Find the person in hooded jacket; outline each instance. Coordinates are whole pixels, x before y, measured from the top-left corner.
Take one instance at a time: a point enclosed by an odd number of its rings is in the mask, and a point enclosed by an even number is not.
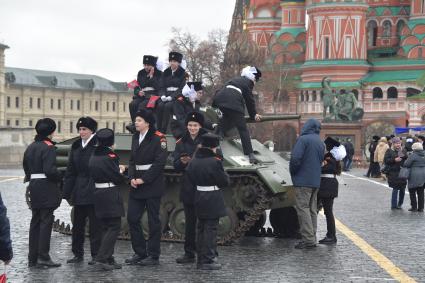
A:
[[[89,161],[96,147],[97,141],[95,133],[97,129],[97,123],[92,117],[81,117],[77,122],[76,127],[80,136],[72,145],[70,150],[67,168],[64,179],[63,194],[63,198],[74,206],[74,214],[72,234],[72,250],[74,257],[68,260],[67,263],[77,263],[83,261],[86,220],[89,219],[89,228],[91,255],[93,259],[95,258],[101,242],[101,229],[99,221],[96,217],[93,202],[94,182],[90,175],[89,168]],[[94,264],[93,260],[88,264]]]
[[[259,80],[261,76],[261,71],[256,67],[252,67],[248,66],[242,70],[241,76],[232,79],[225,83],[225,86],[214,95],[212,106],[217,107],[222,113],[222,117],[219,122],[217,129],[217,133],[222,137],[229,130],[236,127],[239,133],[243,149],[244,154],[248,155],[250,163],[258,163],[258,159],[255,157],[252,146],[250,135],[245,118],[245,104],[247,109],[250,119],[257,122],[261,121],[261,115],[256,112],[255,100],[252,92],[255,85]]]
[[[62,181],[62,175],[56,166],[56,154],[55,143],[51,140],[56,129],[56,122],[49,118],[45,118],[37,121],[35,128],[37,134],[34,139],[33,143],[29,145],[24,154],[23,165],[25,176],[24,182],[29,182],[28,188],[30,194],[32,217],[29,232],[29,244],[28,267],[58,267],[62,265],[53,261],[49,255],[52,227],[54,219],[53,213],[55,209],[59,207],[62,198],[60,189],[58,183]]]
[[[219,218],[227,215],[224,200],[221,189],[229,185],[229,176],[224,170],[221,157],[216,154],[219,147],[219,136],[208,133],[202,136],[201,148],[197,150],[194,157],[187,167],[186,173],[190,181],[196,188],[194,203],[195,212],[197,217],[197,268],[205,270],[216,270],[222,267],[217,261],[217,231],[219,222]]]
[[[187,126],[185,122],[187,115],[195,111],[199,113],[201,105],[200,100],[203,94],[202,82],[188,82],[183,89],[181,94],[178,95],[173,105],[173,112],[172,119],[170,125],[171,131],[174,137],[177,139],[181,138],[185,133],[187,129]],[[217,124],[213,124],[209,121],[204,119],[203,123],[203,127],[209,130],[213,130],[216,125]]]
[[[196,248],[196,219],[194,203],[196,188],[190,181],[185,171],[194,154],[200,145],[201,143],[202,135],[208,133],[203,129],[204,119],[202,114],[198,112],[192,112],[187,115],[185,120],[186,128],[187,129],[183,137],[176,141],[176,146],[173,154],[174,160],[173,164],[176,171],[179,172],[183,172],[182,180],[183,180],[180,192],[180,200],[183,204],[184,208],[185,222],[185,232],[184,255],[176,259],[176,263],[191,263],[195,262]]]
[[[165,135],[155,129],[155,119],[152,112],[148,110],[141,110],[136,115],[135,125],[137,132],[132,136],[131,155],[129,162],[128,172],[131,185],[128,202],[127,220],[129,225],[132,247],[135,253],[132,257],[125,260],[128,265],[138,265],[151,266],[159,264],[161,231],[161,224],[159,216],[161,198],[165,189],[164,169],[167,157],[167,144]],[[140,222],[145,208],[147,212],[149,229],[149,235],[147,245],[143,234]]]
[[[331,137],[327,137],[324,142],[326,147],[326,154],[324,155],[324,159],[321,171],[321,178],[320,187],[318,193],[318,203],[322,203],[326,220],[327,226],[327,230],[326,237],[318,241],[321,244],[335,244],[337,241],[336,235],[335,220],[333,213],[333,206],[334,200],[338,195],[338,187],[339,185],[336,176],[341,174],[341,165],[334,155],[336,155],[335,151],[342,145],[337,141]]]
[[[418,142],[412,144],[412,152],[405,162],[403,166],[410,169],[410,172],[408,180],[408,187],[411,203],[411,207],[409,211],[415,212],[413,211],[423,212],[424,206],[424,196],[425,174],[425,153],[423,149],[423,145]]]
[[[8,265],[13,257],[12,240],[11,242],[10,231],[10,225],[9,220],[7,216],[7,209],[3,202],[2,198],[0,193],[0,260],[4,262],[5,265]]]
[[[391,209],[401,209],[402,205],[404,201],[405,191],[407,180],[400,178],[399,175],[400,170],[404,163],[407,158],[407,153],[402,147],[401,141],[399,137],[394,137],[391,141],[392,146],[386,152],[384,158],[384,163],[386,167],[387,173],[388,185],[393,189],[392,193],[391,204]]]
[[[300,231],[302,239],[294,248],[301,249],[312,248],[316,247],[317,213],[317,195],[321,180],[321,168],[324,157],[325,149],[324,144],[320,138],[320,134],[321,126],[319,121],[315,119],[308,119],[301,130],[301,134],[297,139],[291,154],[289,168],[293,184],[295,188],[296,200],[296,209],[300,226]]]
[[[159,96],[160,93],[162,93],[161,86],[162,72],[156,66],[158,59],[159,58],[151,55],[143,55],[143,62],[144,68],[139,71],[137,75],[137,81],[139,86],[134,88],[134,93],[132,102],[129,103],[129,108],[132,124],[126,126],[127,130],[133,133],[135,132],[134,123],[136,113],[141,109],[146,109],[150,100],[152,96]],[[155,101],[152,106],[154,109],[157,101]]]
[[[156,112],[157,116],[157,127],[160,132],[166,133],[168,126],[170,117],[172,113],[174,101],[178,98],[177,97],[181,92],[186,83],[186,74],[185,70],[181,65],[183,59],[183,55],[181,53],[173,51],[169,53],[169,59],[170,67],[164,70],[161,80],[161,87],[160,100],[158,100],[157,108]]]
[[[111,129],[105,128],[100,130],[96,133],[98,145],[89,161],[89,169],[90,175],[94,182],[95,188],[93,196],[94,202],[95,213],[101,224],[102,228],[102,239],[95,260],[96,267],[102,270],[107,270],[120,269],[121,265],[116,263],[113,256],[115,244],[121,229],[121,219],[125,214],[123,200],[118,186],[122,184],[127,180],[121,173],[125,170],[119,164],[119,158],[113,150],[114,140],[114,133]]]

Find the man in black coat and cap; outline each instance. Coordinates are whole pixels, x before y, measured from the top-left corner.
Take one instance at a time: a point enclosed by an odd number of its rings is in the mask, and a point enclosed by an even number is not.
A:
[[[89,228],[91,255],[94,260],[99,248],[101,240],[101,227],[95,215],[93,199],[93,195],[95,187],[93,179],[90,177],[89,166],[89,161],[96,147],[97,139],[95,133],[97,129],[97,123],[92,117],[81,117],[77,122],[76,127],[81,137],[72,144],[68,162],[67,169],[64,180],[63,197],[65,199],[74,206],[74,214],[72,234],[72,251],[75,256],[66,263],[77,263],[83,261],[86,220],[89,219]],[[94,264],[93,259],[89,264]]]
[[[162,72],[156,66],[158,58],[154,56],[150,55],[143,55],[143,62],[144,68],[138,72],[137,77],[138,86],[134,88],[134,93],[132,102],[130,102],[129,107],[132,123],[126,127],[130,132],[134,133],[135,130],[134,125],[135,115],[140,109],[144,109],[148,107],[149,101],[151,101],[152,105],[149,105],[150,108],[155,108],[156,101],[159,97],[158,95],[162,93],[161,88],[161,84]]]
[[[160,253],[161,224],[159,216],[161,198],[165,190],[164,168],[166,163],[167,155],[167,144],[165,135],[155,129],[155,119],[151,111],[143,109],[136,114],[135,125],[137,131],[132,138],[131,154],[128,171],[131,182],[131,188],[129,193],[127,219],[131,237],[132,247],[135,253],[131,258],[125,260],[126,263],[132,265],[136,264],[143,265],[158,265]],[[149,235],[147,245],[143,234],[140,222],[142,216],[145,209],[147,210],[149,229]]]
[[[12,243],[10,235],[10,225],[9,220],[7,217],[7,211],[6,207],[3,202],[2,198],[0,193],[0,260],[4,262],[6,265],[9,264],[13,256]]]
[[[221,265],[217,261],[217,234],[219,218],[227,215],[224,200],[221,189],[229,185],[229,177],[224,170],[221,157],[217,155],[217,150],[219,146],[219,137],[213,134],[207,133],[202,136],[201,148],[198,149],[193,159],[189,164],[186,171],[190,181],[196,188],[194,202],[195,212],[198,220],[197,229],[198,242],[197,247],[197,268],[205,270],[214,270],[221,269]]]
[[[250,163],[257,163],[258,161],[254,154],[251,142],[250,134],[245,119],[245,105],[251,119],[255,121],[261,121],[261,116],[256,111],[255,101],[252,93],[254,85],[261,78],[261,72],[258,68],[248,66],[243,69],[240,77],[236,77],[227,82],[223,88],[214,95],[212,106],[219,108],[223,115],[218,126],[218,132],[220,136],[224,136],[225,132],[236,126],[239,133],[243,149],[244,154],[248,155]]]
[[[181,65],[183,59],[183,55],[178,52],[173,51],[169,53],[169,60],[170,66],[163,71],[161,82],[161,88],[160,99],[158,102],[156,113],[157,115],[157,127],[160,132],[166,133],[168,126],[169,120],[173,110],[173,104],[175,100],[182,90],[186,83],[186,74],[185,70]]]
[[[25,173],[25,182],[29,182],[28,186],[30,195],[31,203],[32,216],[29,233],[29,243],[28,266],[31,267],[37,266],[44,267],[59,267],[61,264],[53,262],[49,254],[52,228],[54,218],[53,213],[55,209],[59,207],[62,198],[58,183],[62,181],[62,174],[57,170],[56,163],[56,150],[52,138],[53,134],[56,129],[56,123],[50,118],[39,119],[35,126],[36,134],[33,143],[29,145],[24,154],[23,162],[23,166]]]
[[[120,269],[121,265],[116,263],[113,256],[115,244],[121,229],[121,219],[125,214],[123,200],[120,193],[119,185],[123,184],[127,180],[122,174],[124,168],[119,165],[119,156],[113,151],[114,139],[114,133],[111,129],[105,128],[99,130],[96,135],[98,140],[98,145],[89,161],[89,169],[91,178],[95,181],[94,202],[95,214],[101,223],[102,229],[102,240],[95,259],[96,265],[102,270],[107,270]]]
[[[380,138],[380,137],[375,135],[373,136],[368,148],[369,154],[369,160],[370,164],[367,172],[364,176],[369,178],[370,177],[375,178],[379,177],[380,173],[380,170],[379,163],[374,160],[374,156],[376,148]]]

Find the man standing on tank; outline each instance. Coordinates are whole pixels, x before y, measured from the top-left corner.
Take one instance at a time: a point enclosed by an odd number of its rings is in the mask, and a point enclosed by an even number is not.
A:
[[[93,195],[95,187],[94,180],[90,177],[89,166],[89,161],[96,147],[97,139],[95,133],[97,129],[97,123],[92,117],[81,117],[77,122],[76,127],[81,137],[72,144],[69,156],[67,169],[64,180],[64,187],[63,198],[67,200],[70,204],[74,206],[74,216],[72,234],[72,250],[74,257],[68,260],[67,263],[78,263],[83,261],[86,220],[89,219],[89,228],[91,255],[92,259],[88,264],[93,264],[99,248],[101,240],[101,229],[100,224],[95,214]]]
[[[250,134],[245,119],[245,104],[250,118],[254,121],[261,121],[261,116],[256,112],[255,101],[252,93],[255,83],[261,78],[261,72],[258,68],[248,66],[242,70],[241,76],[234,78],[227,82],[223,88],[217,92],[213,99],[212,106],[219,108],[223,115],[219,122],[217,129],[218,134],[223,137],[226,131],[234,127],[236,127],[239,133],[243,149],[244,154],[248,156],[251,163],[258,163],[258,161],[254,154],[251,142]]]
[[[161,224],[159,216],[160,208],[160,201],[165,189],[164,169],[167,157],[167,145],[165,135],[155,129],[155,119],[151,111],[142,109],[136,115],[135,122],[136,132],[132,137],[131,156],[129,162],[129,178],[131,181],[131,188],[129,193],[127,219],[130,231],[132,247],[135,253],[131,258],[125,260],[126,264],[150,266],[159,264],[161,229]],[[143,233],[140,221],[146,208],[148,217],[149,233],[147,246]]]
[[[34,139],[33,143],[29,145],[24,154],[23,162],[23,166],[25,174],[25,182],[30,181],[28,186],[31,198],[31,207],[32,215],[29,232],[29,244],[28,267],[58,267],[62,265],[52,261],[49,253],[52,228],[54,219],[53,212],[61,204],[61,192],[59,188],[58,183],[62,181],[62,174],[57,170],[56,163],[56,150],[52,138],[56,128],[56,122],[49,118],[45,118],[37,121],[35,128],[37,134]]]
[[[139,86],[134,89],[134,93],[132,103],[131,101],[129,107],[132,123],[126,127],[130,132],[134,133],[135,130],[134,125],[135,116],[138,111],[147,107],[148,103],[152,96],[156,96],[160,93],[162,72],[156,66],[158,58],[154,56],[150,55],[143,55],[143,64],[144,68],[138,72],[137,77],[137,81]]]
[[[321,167],[324,159],[325,147],[323,142],[320,138],[320,133],[321,127],[320,122],[315,119],[309,119],[303,126],[301,133],[296,142],[292,151],[289,167],[292,181],[295,188],[296,199],[296,203],[295,207],[297,212],[302,240],[294,247],[297,249],[316,248],[317,212],[317,195],[321,180]]]

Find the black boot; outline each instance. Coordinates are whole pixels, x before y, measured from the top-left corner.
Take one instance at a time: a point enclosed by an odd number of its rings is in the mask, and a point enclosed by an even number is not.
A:
[[[68,260],[67,259],[67,263],[78,263],[83,261],[83,257],[75,256],[74,257]]]
[[[62,264],[54,262],[50,259],[46,260],[38,259],[37,264],[38,266],[45,267],[60,267],[61,265]]]
[[[134,265],[139,264],[142,260],[146,258],[146,256],[139,256],[138,254],[134,254],[132,257],[125,260],[125,263],[129,265]]]
[[[330,237],[326,236],[326,237],[319,241],[319,244],[336,244],[337,242],[337,241],[336,237]]]
[[[184,254],[183,256],[176,259],[176,262],[180,264],[193,263],[195,262],[195,257],[187,254]]]
[[[258,164],[259,162],[259,160],[255,157],[254,153],[250,153],[248,156],[249,158],[249,162],[252,164]]]

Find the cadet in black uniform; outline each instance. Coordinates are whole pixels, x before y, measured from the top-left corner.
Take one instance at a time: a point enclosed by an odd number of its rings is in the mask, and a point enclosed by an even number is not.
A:
[[[160,253],[161,223],[159,217],[160,201],[165,189],[164,169],[167,157],[167,145],[165,135],[157,131],[155,127],[155,119],[151,111],[147,110],[141,110],[136,115],[135,125],[137,131],[133,136],[132,140],[131,155],[129,162],[129,177],[131,181],[131,187],[129,196],[127,218],[130,230],[132,246],[135,253],[132,258],[127,259],[125,262],[129,264],[152,265],[158,265]],[[149,233],[147,248],[140,223],[141,217],[146,207],[148,217]]]
[[[150,55],[144,55],[143,58],[143,62],[144,68],[138,72],[137,77],[137,81],[139,86],[134,89],[134,94],[133,99],[129,106],[131,118],[133,124],[127,126],[127,129],[133,133],[135,132],[134,126],[134,122],[136,113],[141,109],[145,109],[152,96],[154,96],[153,100],[160,97],[154,97],[162,93],[161,89],[161,85],[162,71],[157,69],[156,65],[158,58],[154,56]],[[155,103],[152,105],[154,109]]]
[[[259,121],[261,120],[261,115],[257,114],[256,110],[254,97],[252,91],[255,84],[261,76],[261,71],[257,68],[248,66],[242,70],[242,73],[240,77],[236,77],[227,82],[223,88],[214,95],[212,107],[218,107],[223,114],[223,116],[218,125],[218,131],[219,135],[224,136],[225,132],[230,129],[236,127],[239,133],[243,149],[245,155],[248,155],[251,163],[257,163],[258,161],[254,155],[249,133],[244,116],[246,106],[249,115],[252,120]]]
[[[187,125],[185,121],[188,114],[195,111],[199,112],[201,107],[200,98],[203,94],[202,82],[188,82],[184,88],[183,87],[182,93],[178,95],[176,100],[173,105],[173,114],[170,126],[173,136],[177,139],[181,138],[187,129]],[[209,130],[213,130],[215,125],[209,121],[205,120],[202,127]]]
[[[100,129],[97,133],[98,145],[89,161],[89,169],[91,178],[95,181],[94,204],[96,217],[100,220],[102,227],[102,240],[95,260],[97,265],[100,269],[107,270],[120,269],[121,265],[117,264],[113,257],[115,243],[119,235],[121,227],[121,217],[125,216],[123,201],[118,186],[125,182],[126,178],[121,174],[123,170],[119,165],[119,158],[113,150],[112,147],[114,143],[114,132],[110,129]]]
[[[177,97],[181,92],[186,83],[186,71],[179,65],[182,63],[183,55],[177,52],[169,52],[169,60],[170,66],[163,73],[161,81],[161,99],[158,103],[156,112],[158,118],[157,125],[159,132],[166,133],[170,117],[173,110],[173,103]]]
[[[24,154],[23,162],[23,166],[25,173],[25,182],[29,181],[28,189],[30,193],[32,216],[29,233],[29,243],[28,266],[33,267],[37,265],[43,267],[59,267],[61,264],[53,262],[49,254],[52,226],[54,219],[53,212],[60,205],[61,199],[61,193],[58,184],[62,179],[62,174],[56,169],[56,152],[54,144],[51,139],[53,134],[56,129],[56,124],[51,118],[45,118],[37,121],[35,128],[37,133],[33,143],[29,145]]]
[[[220,189],[229,185],[229,176],[225,172],[222,164],[222,160],[216,154],[219,143],[219,137],[210,133],[202,135],[202,147],[198,149],[188,166],[186,172],[192,184],[196,186],[195,203],[195,211],[198,219],[197,230],[198,240],[197,249],[198,256],[197,263],[199,269],[212,270],[221,268],[221,266],[216,260],[217,250],[216,252],[217,230],[220,217],[226,216],[226,210],[223,196]]]
[[[192,158],[193,154],[201,143],[202,135],[207,132],[202,127],[204,123],[204,118],[202,114],[198,112],[192,112],[185,118],[186,131],[181,139],[177,140],[174,155],[174,167],[176,171],[183,172],[182,180],[183,180],[180,192],[180,200],[184,204],[185,226],[185,239],[184,248],[185,254],[181,257],[176,259],[176,263],[191,263],[195,262],[196,244],[196,218],[194,205],[194,201],[196,188],[190,181],[188,177],[185,173],[186,168]]]
[[[97,123],[92,117],[81,117],[77,122],[76,127],[79,132],[80,138],[73,143],[69,155],[69,159],[67,169],[64,180],[63,197],[65,199],[74,206],[74,214],[72,234],[72,251],[75,256],[66,263],[77,263],[83,261],[86,220],[89,220],[90,244],[92,260],[96,257],[101,241],[101,231],[100,224],[95,215],[93,200],[94,182],[90,176],[88,168],[90,158],[94,151],[97,143],[97,139],[95,133],[97,129]],[[93,264],[93,260],[88,263]]]

